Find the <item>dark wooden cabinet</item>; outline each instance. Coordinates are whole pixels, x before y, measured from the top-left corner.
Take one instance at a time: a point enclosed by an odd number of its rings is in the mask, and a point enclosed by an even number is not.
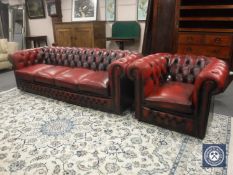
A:
[[[204,33],[184,32],[180,32],[178,36],[178,53],[186,54],[196,54],[208,56],[214,56],[220,58],[229,62],[231,57],[232,51],[232,36],[227,34]]]
[[[233,0],[149,0],[146,24],[142,52],[145,55],[152,54],[158,52],[176,52],[184,54],[190,54],[212,56],[225,60],[229,65],[230,69],[233,70]]]
[[[225,60],[229,65],[231,70],[233,70],[233,52],[232,54],[233,46],[233,0],[204,0],[176,0],[176,37],[177,42],[176,45],[176,49],[178,53],[191,54],[201,55],[212,56]]]
[[[78,47],[88,47],[92,48],[96,47],[101,48],[105,48],[106,46],[105,22],[100,21],[97,21],[93,22],[78,22],[62,23],[58,23],[54,24],[55,43],[59,46]]]
[[[175,30],[175,10],[176,0],[149,0],[148,4],[147,17],[145,29],[145,30],[142,53],[146,55],[158,52],[174,52],[174,48],[175,36],[174,38]]]

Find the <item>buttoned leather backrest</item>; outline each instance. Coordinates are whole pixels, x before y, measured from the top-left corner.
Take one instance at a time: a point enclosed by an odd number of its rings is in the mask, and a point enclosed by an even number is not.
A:
[[[168,79],[172,80],[173,81],[177,81],[189,83],[194,83],[196,77],[201,71],[209,62],[209,60],[208,58],[204,56],[200,56],[180,55],[177,54],[169,57],[168,58],[168,70],[169,74]]]
[[[128,51],[115,50],[97,49],[75,48],[53,47],[45,47],[40,49],[37,57],[36,62],[41,62],[46,64],[59,65],[67,66],[72,67],[81,67],[90,69],[95,70],[99,70],[103,71],[107,70],[110,64],[114,61],[120,58],[122,58],[130,54],[130,52]]]

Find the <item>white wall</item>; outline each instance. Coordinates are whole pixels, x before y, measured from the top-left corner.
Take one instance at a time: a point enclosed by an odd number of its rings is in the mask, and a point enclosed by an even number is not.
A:
[[[137,0],[116,0],[117,3],[116,8],[116,20],[119,21],[137,21]],[[141,29],[141,38],[139,42],[133,43],[126,43],[125,49],[133,50],[141,52],[143,40],[145,26],[145,22],[139,22]],[[106,35],[107,37],[111,36],[111,27],[113,23],[107,23],[106,26]],[[113,48],[117,48],[118,46],[113,42],[107,42],[107,47]]]
[[[119,21],[136,21],[137,19],[137,0],[116,0],[116,20]],[[64,22],[69,22],[71,21],[72,5],[72,0],[61,0],[62,4],[63,23]],[[135,43],[126,43],[125,48],[126,49],[133,50],[141,52],[142,45],[144,32],[145,24],[145,22],[139,22],[139,23],[141,27],[141,38],[139,42]],[[105,0],[99,0],[98,3],[98,9],[97,20],[105,21]],[[113,23],[111,22],[106,22],[106,37],[110,37],[111,35],[111,28]],[[108,47],[106,48],[118,48],[118,47],[115,42],[112,42],[108,41],[106,46]]]
[[[30,33],[32,35],[47,35],[48,37],[48,44],[51,45],[54,41],[54,40],[51,17],[48,16],[47,11],[46,2],[45,4],[46,18],[38,19],[30,19],[29,21]],[[137,19],[137,0],[116,0],[116,20],[119,21],[136,21]],[[72,0],[61,0],[62,6],[62,13],[63,17],[62,21],[65,22],[70,22],[71,20],[72,6]],[[145,25],[145,22],[139,22],[141,27],[141,38],[139,42],[135,43],[129,43],[125,45],[125,49],[133,50],[141,52]],[[105,21],[105,0],[98,0],[98,9],[97,20]],[[111,27],[113,23],[111,22],[106,22],[106,37],[110,37],[111,35]],[[113,42],[108,41],[106,46],[108,47],[106,48],[118,48],[118,46]],[[24,0],[9,0],[10,5],[11,4],[17,4],[24,3]]]
[[[71,21],[72,13],[72,0],[61,0],[62,6],[63,23],[64,22],[69,22]],[[104,21],[105,19],[105,0],[98,0],[97,20],[99,20]]]
[[[46,18],[36,19],[29,19],[29,29],[30,35],[46,35],[48,38],[48,44],[51,45],[54,41],[53,31],[51,18],[48,16],[46,2],[45,4],[45,0],[44,0],[45,8],[45,10]],[[7,1],[10,5],[25,4],[25,0],[4,0],[5,4]]]

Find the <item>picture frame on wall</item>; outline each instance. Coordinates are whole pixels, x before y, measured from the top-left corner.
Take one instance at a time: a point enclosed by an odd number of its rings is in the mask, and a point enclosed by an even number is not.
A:
[[[57,15],[58,11],[57,13],[57,7],[56,0],[47,0],[47,5],[48,15],[51,16],[57,16],[58,14]]]
[[[142,21],[146,20],[147,12],[148,4],[148,0],[138,0],[137,5],[137,19],[138,21]]]
[[[97,16],[97,0],[73,0],[72,5],[72,21],[95,21]]]
[[[3,38],[4,38],[3,28],[2,24],[1,15],[0,18],[0,39]]]
[[[105,20],[108,21],[115,21],[116,15],[115,17],[116,13],[116,0],[105,0]]]
[[[27,13],[29,18],[32,19],[45,18],[45,13],[44,4],[43,0],[27,0],[25,1],[26,5]]]

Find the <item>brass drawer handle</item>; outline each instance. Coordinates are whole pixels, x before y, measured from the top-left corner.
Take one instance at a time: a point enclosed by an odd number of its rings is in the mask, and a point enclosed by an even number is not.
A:
[[[222,39],[220,37],[216,37],[214,40],[214,42],[218,44],[221,43]]]

